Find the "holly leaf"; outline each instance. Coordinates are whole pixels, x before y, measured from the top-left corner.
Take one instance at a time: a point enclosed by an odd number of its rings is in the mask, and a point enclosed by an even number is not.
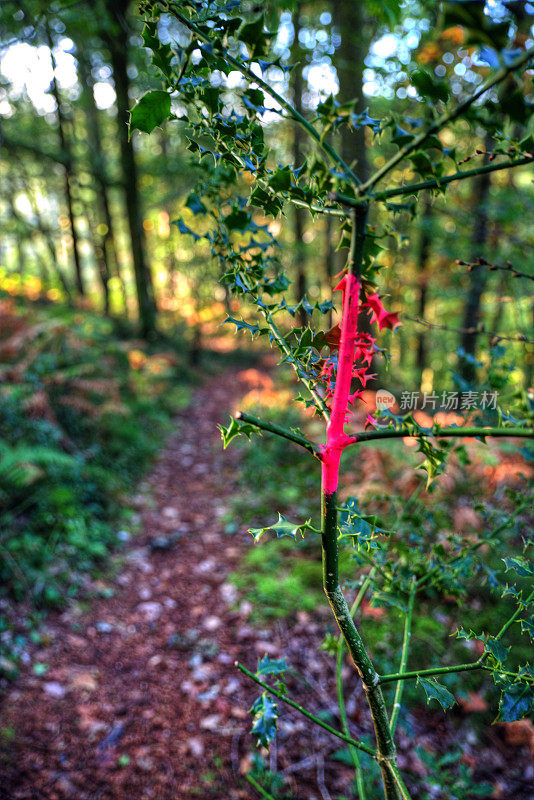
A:
[[[303,538],[305,532],[309,530],[313,530],[309,520],[302,524],[294,523],[289,521],[283,516],[278,513],[278,520],[271,525],[263,528],[252,528],[248,530],[257,543],[265,533],[270,531],[276,534],[277,538],[288,536],[296,540],[299,533]]]
[[[506,659],[511,647],[505,647],[501,642],[501,641],[493,637],[489,637],[485,643],[485,649],[495,660],[500,666]]]
[[[414,168],[422,177],[433,176],[435,172],[434,166],[429,156],[422,150],[417,150],[409,156]]]
[[[419,67],[410,75],[410,81],[417,90],[419,95],[430,100],[435,101],[447,102],[449,98],[449,90],[445,82],[436,80],[429,71]]]
[[[534,577],[534,564],[522,556],[518,556],[516,557],[508,557],[503,559],[506,566],[506,572],[513,570],[521,577]]]
[[[498,715],[495,721],[502,722],[510,722],[522,719],[529,714],[534,705],[534,693],[532,687],[524,683],[514,683],[498,679],[496,682],[502,689],[499,705]]]
[[[256,427],[235,418],[232,418],[229,425],[226,427],[222,425],[218,425],[223,442],[223,450],[227,447],[233,439],[240,435],[246,435],[250,441],[250,436],[254,433],[261,435],[259,430]]]
[[[269,179],[269,186],[276,192],[289,190],[291,186],[292,172],[290,166],[286,165],[287,166],[278,168]]]
[[[264,16],[262,15],[251,22],[242,25],[238,32],[238,38],[247,45],[251,56],[262,56],[267,54],[268,50],[268,43],[271,37],[270,33],[264,30]]]
[[[447,451],[444,445],[436,447],[431,444],[428,439],[418,438],[418,451],[424,454],[425,458],[419,468],[427,472],[427,489],[435,478],[439,475],[442,474],[446,467]]]
[[[171,108],[171,97],[167,92],[159,90],[149,92],[142,97],[130,112],[129,130],[130,139],[134,130],[138,130],[146,133],[150,133],[166,119],[169,117]]]
[[[433,699],[437,700],[444,710],[452,707],[456,702],[455,697],[443,685],[439,684],[437,680],[433,679],[429,680],[419,677],[418,677],[417,681],[423,688],[427,697],[427,704]]]
[[[236,331],[238,332],[242,330],[247,330],[251,333],[252,337],[260,331],[259,327],[260,326],[256,324],[252,325],[243,320],[235,319],[229,316],[221,324],[233,323],[236,327]]]
[[[171,60],[172,56],[171,48],[169,44],[162,44],[157,34],[157,22],[146,19],[142,34],[142,38],[145,46],[152,51],[152,63],[164,74],[166,78],[170,80],[172,76]]]
[[[250,215],[244,210],[237,208],[233,208],[229,214],[225,217],[224,222],[225,226],[231,231],[236,230],[243,232],[247,229],[251,221]]]
[[[258,662],[258,666],[256,674],[257,676],[264,675],[281,675],[288,669],[287,664],[285,659],[270,659],[266,653]]]
[[[276,704],[267,693],[263,693],[254,703],[250,711],[254,716],[252,728],[252,733],[257,739],[258,746],[268,747],[270,742],[274,737],[276,732],[278,713],[278,708]]]

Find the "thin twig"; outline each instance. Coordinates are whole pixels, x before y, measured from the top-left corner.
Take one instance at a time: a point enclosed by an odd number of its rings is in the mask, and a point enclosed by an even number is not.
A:
[[[491,271],[496,271],[498,270],[511,273],[513,277],[524,278],[534,281],[534,274],[530,274],[522,272],[514,268],[512,264],[508,261],[505,265],[498,265],[489,263],[485,258],[478,258],[473,261],[466,261],[459,259],[456,260],[456,264],[462,266],[466,266],[470,272],[478,268],[483,267]]]
[[[272,433],[295,443],[302,447],[316,457],[320,453],[320,449],[317,444],[300,435],[271,422],[254,416],[242,411],[236,411],[235,418],[267,432]]]
[[[376,759],[376,751],[367,745],[348,736],[332,727],[298,704],[287,697],[281,692],[275,689],[264,682],[239,662],[234,662],[237,668],[265,690],[289,706],[293,708],[318,725],[343,741],[365,752]]]
[[[488,335],[499,341],[506,341],[519,342],[527,344],[534,344],[534,340],[530,340],[523,334],[512,337],[495,332],[487,331],[483,325],[466,328],[457,328],[445,325],[433,323],[419,317],[415,317],[402,312],[402,317],[423,326],[433,329],[449,331],[457,333],[478,334],[483,334]]]

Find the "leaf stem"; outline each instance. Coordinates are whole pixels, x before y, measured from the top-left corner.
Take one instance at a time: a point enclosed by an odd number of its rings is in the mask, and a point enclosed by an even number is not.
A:
[[[320,449],[318,445],[308,439],[280,426],[263,419],[254,416],[242,411],[238,411],[235,415],[236,419],[241,420],[256,427],[279,436],[295,443],[301,446],[313,455],[317,457],[320,453]]]
[[[235,662],[235,666],[257,684],[281,701],[298,711],[306,717],[341,740],[365,752],[376,759],[377,755],[375,750],[367,745],[337,730],[298,704],[287,697],[281,692],[275,689],[264,682],[239,662]]]
[[[405,674],[408,657],[409,647],[411,636],[412,618],[417,585],[415,577],[412,577],[410,588],[408,606],[405,621],[402,647],[399,674]],[[399,716],[404,685],[403,681],[399,681],[396,687],[390,725],[392,736],[394,736]]]
[[[246,778],[256,790],[260,795],[268,800],[275,800],[275,798],[264,789],[250,774],[246,774]]]

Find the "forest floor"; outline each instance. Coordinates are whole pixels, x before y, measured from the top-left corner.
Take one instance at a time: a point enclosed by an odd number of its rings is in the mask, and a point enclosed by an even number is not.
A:
[[[290,696],[315,711],[329,711],[333,724],[339,725],[332,683],[334,669],[331,656],[316,650],[330,624],[328,607],[291,615],[262,631],[251,623],[251,603],[241,601],[229,577],[252,540],[243,529],[229,535],[222,521],[237,487],[239,450],[222,450],[217,425],[239,406],[241,396],[262,383],[262,370],[230,370],[210,379],[196,393],[190,408],[181,413],[153,472],[129,501],[141,517],[141,530],[114,559],[106,579],[97,581],[94,601],[72,602],[64,612],[49,616],[41,642],[32,654],[32,661],[48,666],[42,675],[27,665],[2,702],[2,731],[10,731],[9,741],[0,742],[0,799],[21,800],[187,800],[198,797],[231,800],[257,796],[243,776],[254,766],[249,709],[259,691],[234,667],[237,659],[254,671],[259,656],[287,656],[293,670],[287,680]],[[423,707],[410,711],[410,733],[399,729],[399,762],[413,787],[428,774],[428,768],[413,750],[414,741],[427,751],[461,748],[463,763],[477,772],[477,779],[491,781],[493,799],[527,800],[534,775],[527,745],[507,743],[499,727],[486,733],[480,745],[461,733],[459,722]],[[338,755],[340,742],[310,725],[294,710],[283,708],[276,745],[266,757],[267,769],[285,776],[284,795],[303,800],[350,797],[351,769]],[[373,735],[358,685],[347,662],[345,677],[352,687],[347,708],[357,738]],[[415,798],[431,796],[414,788]]]

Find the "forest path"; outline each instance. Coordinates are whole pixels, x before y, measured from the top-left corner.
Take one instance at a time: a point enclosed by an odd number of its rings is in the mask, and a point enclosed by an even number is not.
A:
[[[245,602],[236,608],[236,591],[227,577],[239,564],[252,538],[242,530],[228,536],[223,519],[238,488],[238,449],[223,450],[217,425],[240,406],[245,393],[261,394],[271,383],[266,369],[230,369],[212,378],[196,391],[189,408],[180,414],[153,471],[129,502],[141,517],[142,529],[112,561],[103,580],[91,582],[94,600],[72,603],[63,614],[49,615],[40,646],[2,702],[0,728],[0,800],[250,800],[258,795],[242,776],[251,766],[250,708],[258,688],[234,668],[236,659],[253,668],[264,652],[273,657],[286,656],[292,668],[286,679],[291,697],[316,713],[327,713],[339,728],[332,657],[318,649],[326,631],[333,628],[326,603],[309,614],[301,611],[259,630],[250,623],[251,604]],[[508,745],[490,729],[475,748],[458,728],[458,721],[423,706],[410,712],[408,729],[398,726],[399,764],[411,779],[426,772],[413,747],[414,742],[432,752],[462,749],[484,778],[502,787],[501,800],[527,800],[532,766],[528,750]],[[272,772],[281,771],[296,800],[351,796],[352,769],[335,758],[339,740],[307,722],[296,712],[281,707],[276,743],[266,761]],[[344,670],[351,727],[356,738],[373,737],[360,683],[347,663]],[[365,470],[372,469],[373,451],[367,449]],[[45,674],[34,674],[36,664],[47,665]]]
[[[178,417],[176,432],[170,437],[147,482],[149,491],[131,499],[142,520],[143,531],[124,550],[117,573],[99,586],[102,594],[89,604],[73,604],[66,612],[48,619],[44,643],[32,657],[49,668],[39,677],[28,666],[3,702],[2,727],[14,729],[8,757],[0,761],[0,798],[92,800],[145,800],[179,800],[201,796],[236,798],[249,796],[238,777],[240,738],[251,727],[247,710],[256,691],[233,666],[238,657],[250,665],[269,648],[267,632],[257,633],[243,624],[248,611],[234,612],[235,589],[225,580],[240,558],[241,547],[224,532],[220,519],[228,507],[236,482],[237,451],[223,451],[217,424],[226,419],[246,390],[266,376],[257,370],[229,371],[213,378],[196,391],[190,407]]]

